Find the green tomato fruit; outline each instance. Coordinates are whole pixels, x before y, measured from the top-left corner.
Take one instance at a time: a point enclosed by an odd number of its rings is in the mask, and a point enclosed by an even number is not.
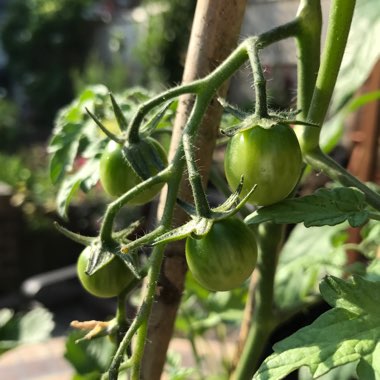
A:
[[[103,267],[90,276],[85,273],[90,256],[90,247],[88,247],[83,250],[78,259],[77,264],[77,274],[80,281],[85,290],[97,297],[106,298],[114,297],[120,294],[135,278],[132,272],[125,265],[120,258],[115,257]]]
[[[142,181],[133,170],[125,158],[122,151],[123,147],[119,144],[113,141],[110,141],[102,155],[100,161],[100,181],[105,191],[112,196],[120,196],[137,185],[142,182]],[[130,204],[137,205],[145,204],[154,198],[162,188],[164,184],[160,183],[140,193],[135,197],[130,200]],[[164,164],[167,165],[167,159],[166,154],[162,146],[155,140],[151,138],[145,139],[150,143],[151,149],[155,149]],[[147,163],[152,176],[159,172],[159,168],[153,163]]]
[[[263,206],[272,204],[281,201],[289,195],[296,185],[300,177],[302,168],[302,156],[299,144],[296,136],[294,132],[288,125],[281,124],[277,124],[267,130],[257,125],[250,129],[238,133],[231,138],[227,146],[225,156],[224,165],[226,177],[229,184],[232,189],[236,189],[240,181],[241,175],[245,177],[241,197],[244,197],[252,188],[257,183],[257,188],[250,197],[248,201],[253,204]]]
[[[256,265],[257,259],[257,247],[255,238],[251,230],[239,219],[231,218],[214,223],[210,231],[203,237],[199,239],[188,237],[186,241],[186,257],[189,268],[195,279],[205,288],[212,291],[225,291],[230,290],[239,286],[250,276]]]

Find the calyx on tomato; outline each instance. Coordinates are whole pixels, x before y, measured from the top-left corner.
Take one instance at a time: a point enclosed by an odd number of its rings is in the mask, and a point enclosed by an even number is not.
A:
[[[229,218],[214,223],[210,230],[206,235],[199,239],[188,236],[186,242],[186,257],[188,266],[195,279],[205,288],[212,291],[225,291],[230,290],[239,286],[250,276],[256,265],[257,259],[257,247],[255,238],[252,231],[240,219],[234,218]]]
[[[111,140],[108,144],[100,159],[100,181],[105,191],[112,196],[120,196],[140,183],[145,179],[155,175],[167,165],[167,159],[166,154],[162,146],[154,139],[149,137],[138,143],[125,146]],[[137,205],[146,203],[153,199],[156,194],[162,189],[164,183],[160,183],[140,193],[135,197],[131,199],[130,203]],[[131,165],[131,159],[136,168],[134,170]]]
[[[240,197],[246,196],[256,183],[257,187],[248,200],[249,203],[261,206],[269,205],[280,201],[288,196],[297,184],[302,170],[302,156],[299,144],[296,136],[294,132],[288,125],[282,124],[276,124],[269,128],[263,128],[257,125],[237,133],[231,138],[226,148],[224,164],[225,172],[227,180],[231,188],[236,188],[242,175],[244,176],[244,183]]]
[[[116,256],[90,276],[86,272],[91,253],[91,247],[86,247],[81,253],[77,262],[77,274],[80,281],[85,290],[97,297],[104,298],[110,298],[119,295],[135,278],[132,272],[127,267],[120,258],[116,257]]]

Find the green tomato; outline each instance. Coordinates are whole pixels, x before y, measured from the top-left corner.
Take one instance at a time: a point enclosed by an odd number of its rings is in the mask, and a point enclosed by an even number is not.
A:
[[[93,274],[89,275],[85,274],[91,251],[89,246],[83,250],[78,259],[77,264],[77,274],[82,285],[86,291],[97,297],[104,298],[110,298],[119,295],[135,278],[133,274],[126,266],[121,259],[115,256],[112,260]]]
[[[100,181],[105,191],[112,196],[120,196],[137,185],[142,182],[142,181],[133,170],[125,158],[122,151],[123,147],[114,141],[110,141],[106,147],[100,159]],[[139,193],[138,195],[130,200],[130,204],[137,205],[145,204],[153,199],[162,188],[164,184],[160,183],[151,187],[151,188]],[[146,139],[150,144],[151,148],[156,150],[163,163],[167,165],[167,159],[166,154],[162,146],[155,140],[151,138]],[[153,163],[147,163],[152,176],[159,172],[159,168]]]
[[[288,125],[281,124],[277,124],[267,130],[257,125],[247,130],[238,133],[231,138],[227,146],[225,156],[224,165],[226,177],[229,184],[232,189],[236,189],[243,174],[244,178],[243,188],[240,197],[244,197],[252,188],[257,183],[257,187],[247,202],[257,205],[263,206],[272,204],[281,201],[289,195],[296,185],[300,177],[302,168],[302,156],[299,144],[296,136],[294,132]]]
[[[233,218],[220,221],[214,223],[209,232],[203,237],[199,239],[188,237],[186,241],[186,257],[188,266],[195,279],[205,288],[212,291],[225,291],[230,290],[239,286],[250,276],[256,266],[257,258],[257,247],[255,238],[251,230],[240,219]]]

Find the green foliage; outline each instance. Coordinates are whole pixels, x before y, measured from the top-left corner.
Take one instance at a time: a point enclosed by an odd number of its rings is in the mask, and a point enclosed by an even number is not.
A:
[[[376,258],[378,248],[380,245],[380,222],[378,221],[370,220],[361,230],[361,238],[362,238],[361,242],[357,245],[356,249],[369,259],[373,259]],[[376,263],[376,261],[373,262]]]
[[[316,301],[312,298],[318,296],[318,282],[328,273],[337,276],[341,276],[347,260],[346,254],[343,245],[347,238],[347,224],[340,224],[332,227],[328,226],[314,227],[306,228],[302,225],[298,225],[294,228],[286,242],[281,252],[275,280],[275,304],[279,310],[284,310],[291,311],[311,301]]]
[[[197,366],[192,377],[196,379],[222,379],[227,378],[227,364],[222,362],[216,364],[219,368],[218,373],[212,373],[216,377],[211,376],[210,370],[207,366],[203,357],[199,351],[199,344],[211,337],[223,347],[230,332],[237,328],[243,319],[243,311],[247,296],[248,287],[246,283],[242,286],[231,291],[225,292],[211,292],[202,287],[194,278],[189,271],[186,277],[185,290],[177,316],[175,326],[176,332],[179,336],[188,339],[191,345],[193,359]],[[175,369],[179,367],[179,373],[182,374],[182,371],[193,370],[180,367],[180,359],[178,356],[173,358],[169,352],[168,361],[169,373],[176,373]]]
[[[0,161],[1,162],[0,169],[0,181],[4,182],[13,187],[16,188],[21,184],[27,182],[31,175],[31,171],[26,166],[21,157],[16,155],[10,155],[0,154]]]
[[[251,224],[256,224],[268,221],[272,221],[279,224],[286,223],[298,223],[303,222],[306,227],[314,226],[335,225],[343,222],[347,220],[352,227],[357,227],[361,226],[367,222],[370,215],[370,210],[366,209],[367,205],[365,199],[364,194],[358,190],[353,188],[338,187],[333,189],[319,189],[314,194],[300,198],[288,199],[282,201],[274,205],[261,208],[256,211],[245,219],[246,223]]]
[[[374,379],[380,377],[380,361],[378,343],[380,337],[379,320],[380,282],[369,281],[361,277],[354,276],[352,280],[345,281],[336,277],[328,276],[320,285],[321,296],[334,308],[322,315],[309,326],[301,329],[281,342],[275,344],[273,348],[275,352],[265,360],[253,378],[259,380],[269,379],[273,380],[280,379],[294,370],[305,365],[309,367],[314,377],[322,375],[335,367],[359,360],[357,368],[359,378],[366,379]]]
[[[311,16],[318,16],[318,2],[301,2],[301,10],[294,21],[256,37],[245,40],[218,68],[205,77],[155,95],[136,89],[118,94],[109,101],[106,87],[100,85],[87,88],[59,114],[50,145],[52,181],[60,186],[58,197],[59,212],[64,215],[74,194],[79,188],[86,192],[97,184],[99,158],[109,138],[124,145],[123,156],[136,172],[135,166],[149,164],[155,157],[145,155],[139,144],[148,136],[169,131],[176,104],[171,100],[188,93],[196,99],[185,126],[176,153],[166,169],[142,182],[129,193],[125,193],[109,204],[101,221],[99,236],[94,238],[94,254],[87,271],[95,271],[99,263],[116,255],[127,262],[153,246],[140,272],[147,276],[136,316],[126,333],[124,294],[119,295],[115,326],[118,336],[125,334],[113,359],[104,344],[96,350],[92,345],[99,341],[84,342],[92,349],[73,347],[74,338],[69,339],[66,356],[72,360],[80,378],[97,378],[106,370],[111,380],[117,379],[120,368],[132,367],[132,377],[138,378],[145,344],[149,338],[147,325],[156,296],[165,299],[168,288],[165,283],[174,273],[160,273],[166,243],[187,237],[200,238],[209,232],[213,225],[238,213],[247,215],[249,207],[244,205],[250,194],[238,202],[244,179],[238,176],[237,190],[220,206],[211,208],[203,187],[196,154],[197,131],[207,109],[222,85],[248,59],[253,71],[257,110],[248,119],[265,128],[278,122],[278,116],[270,113],[267,106],[265,79],[259,53],[262,48],[281,39],[297,36],[306,45],[312,32],[319,32],[318,25],[309,22]],[[378,248],[380,197],[375,190],[356,180],[319,150],[319,128],[312,124],[325,118],[344,50],[355,2],[336,0],[331,19],[333,27],[327,37],[327,48],[318,76],[318,85],[311,101],[310,122],[295,121],[308,128],[299,138],[305,159],[316,170],[325,170],[332,180],[339,181],[347,187],[321,189],[308,196],[289,199],[258,209],[246,218],[246,223],[261,224],[253,227],[259,243],[258,273],[251,283],[253,291],[249,298],[255,301],[250,332],[238,366],[244,366],[242,379],[250,378],[256,370],[267,339],[280,324],[321,299],[316,285],[325,276],[320,285],[320,294],[334,308],[322,315],[312,324],[274,346],[275,353],[266,359],[256,375],[257,379],[279,379],[304,366],[308,366],[313,376],[323,375],[336,367],[358,361],[357,374],[364,379],[379,378],[377,342],[380,338],[379,323],[379,264],[375,252]],[[209,293],[192,279],[193,273],[188,276],[185,292],[176,323],[177,331],[189,338],[200,378],[204,378],[202,371],[203,358],[198,352],[197,339],[212,333],[223,343],[230,326],[235,327],[242,319],[247,293],[246,285],[231,292]],[[150,231],[132,240],[117,239],[118,232],[114,228],[115,217],[121,208],[131,203],[131,194],[146,190],[159,182],[167,182],[168,192],[155,227]],[[168,358],[168,367],[173,380],[193,375],[192,370],[182,368],[179,359]],[[379,98],[374,92],[349,103],[338,118],[340,125],[343,117],[367,102]],[[355,227],[364,225],[362,243],[345,245],[348,224]],[[347,265],[346,248],[364,252],[369,264]],[[278,143],[278,150],[269,154],[268,161],[280,160],[273,177],[279,179],[288,156],[280,156],[284,147]],[[183,176],[191,185],[193,204],[180,200],[179,189]],[[177,203],[192,217],[182,225],[170,228],[176,221],[173,211]],[[284,229],[277,224],[304,223],[295,226],[282,249]],[[221,257],[221,252],[213,248],[214,260],[201,270],[206,276]],[[306,97],[306,84],[314,80],[300,75],[300,98]],[[331,147],[336,141],[337,132],[333,130],[326,144]],[[282,184],[268,183],[268,195]],[[147,49],[155,63],[159,60],[154,49]],[[134,344],[130,357],[125,361],[132,339]],[[306,66],[311,57],[300,54]],[[238,119],[241,113],[227,106]],[[223,132],[237,130],[228,126]],[[226,372],[221,364],[220,377]],[[263,170],[258,170],[258,177],[264,176]],[[319,54],[319,44],[313,52]],[[256,178],[250,187],[255,188]],[[160,35],[155,28],[155,37]],[[333,33],[339,31],[339,38]]]
[[[247,288],[246,284],[229,292],[211,292],[207,290],[198,283],[189,271],[186,278],[185,292],[176,322],[176,328],[178,332],[189,337],[203,336],[207,331],[214,330],[214,332],[223,331],[222,325],[229,326],[236,326],[240,323],[242,316],[247,293]]]
[[[320,380],[357,380],[356,371],[357,362],[352,362],[332,369],[327,373],[317,378]],[[298,380],[312,380],[313,378],[308,367],[302,367],[299,371],[299,375]]]
[[[64,355],[66,359],[72,365],[76,372],[73,379],[80,380],[99,380],[102,374],[108,367],[115,349],[115,346],[108,337],[103,337],[92,340],[81,340],[78,343],[77,340],[82,338],[84,334],[73,330],[68,336],[66,342],[66,350]]]
[[[127,80],[129,79],[129,75],[128,70],[120,52],[114,52],[112,55],[112,62],[108,64],[102,61],[98,55],[91,53],[86,61],[83,69],[75,69],[72,74],[75,89],[75,93],[78,94],[85,90],[85,88],[91,85],[95,85],[101,83],[114,92],[120,92],[124,90],[127,84]]]
[[[95,24],[90,17],[90,7],[97,2],[93,0],[12,0],[9,4],[1,30],[2,43],[8,56],[7,68],[11,76],[24,90],[28,98],[35,120],[39,128],[43,127],[45,123],[51,121],[58,108],[70,100],[73,94],[70,73],[74,67],[80,67],[90,45],[92,32]]]
[[[15,314],[11,309],[0,309],[0,354],[1,354],[22,344],[33,343],[40,342],[49,338],[54,326],[53,318],[51,313],[44,309],[39,307],[32,310],[26,313],[21,313]]]
[[[181,358],[179,354],[174,352],[168,352],[166,360],[165,371],[168,377],[168,380],[186,380],[193,376],[197,373],[197,370],[193,368],[185,368],[181,367]]]
[[[0,141],[0,151],[10,151],[14,149],[17,144],[18,140],[22,133],[20,125],[19,115],[19,111],[15,103],[5,97],[0,97],[0,134],[2,137]]]
[[[166,0],[162,1],[154,0],[144,0],[143,3],[145,5],[148,18],[148,30],[146,38],[138,48],[138,52],[147,74],[144,85],[149,85],[157,83],[177,83],[181,80],[183,69],[184,59],[190,34],[191,24],[196,3],[191,0]]]
[[[121,129],[117,125],[112,109],[107,88],[101,84],[96,86],[88,87],[69,105],[61,110],[57,117],[56,124],[48,150],[51,155],[50,168],[50,176],[53,183],[60,184],[57,200],[57,207],[60,215],[65,216],[69,204],[76,192],[80,189],[86,193],[95,186],[99,179],[99,163],[103,149],[109,140],[107,136],[99,129],[86,111],[88,109],[99,118],[104,125],[114,133],[119,134]],[[142,102],[148,99],[148,91],[138,88],[133,88],[115,96],[126,120],[130,121],[134,113]],[[154,113],[149,115],[146,121],[145,130],[151,134],[150,125],[152,122],[155,128],[162,129],[169,127],[175,108],[175,103],[164,117],[161,109]],[[159,121],[155,116],[160,115]],[[168,105],[164,110],[167,111]]]
[[[21,208],[27,218],[30,227],[37,228],[47,225],[45,213],[55,209],[55,203],[56,191],[51,185],[47,167],[48,161],[46,153],[43,147],[35,146],[21,151],[17,154],[0,154],[0,181],[9,185],[12,189],[12,205]],[[50,219],[47,226],[51,227]]]

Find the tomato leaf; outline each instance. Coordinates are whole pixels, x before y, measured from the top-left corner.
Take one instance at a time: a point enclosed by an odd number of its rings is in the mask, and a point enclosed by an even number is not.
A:
[[[332,226],[343,222],[347,220],[352,227],[356,227],[364,225],[369,220],[369,212],[365,209],[366,205],[364,194],[358,190],[353,188],[340,187],[332,189],[319,189],[314,194],[300,198],[288,199],[266,207],[260,208],[245,218],[246,224],[255,224],[267,221],[272,221],[279,224],[296,223],[303,222],[306,227],[328,225]]]
[[[80,340],[85,333],[77,331],[72,331],[69,335],[66,341],[66,350],[64,354],[65,357],[75,369],[77,373],[74,378],[79,374],[87,377],[81,377],[79,378],[92,379],[100,379],[102,373],[107,370],[115,350],[115,346],[107,337],[91,340]],[[80,339],[79,343],[76,342]]]
[[[279,259],[278,267],[275,280],[275,304],[278,309],[286,312],[301,307],[318,296],[318,283],[327,273],[336,276],[341,276],[347,260],[347,256],[343,246],[347,239],[347,224],[343,223],[332,227],[330,226],[313,227],[307,228],[300,224],[293,229],[282,250]]]
[[[268,379],[273,380],[281,379],[291,372],[303,366],[308,366],[314,378],[323,375],[333,368],[359,360],[357,371],[360,379],[376,379],[380,377],[380,282],[372,282],[356,275],[350,280],[346,281],[329,275],[320,285],[321,296],[334,308],[319,316],[311,325],[301,329],[289,337],[274,345],[274,353],[263,362],[253,379],[258,380]]]
[[[358,379],[356,375],[356,369],[358,362],[356,361],[334,368],[327,373],[318,378],[318,380],[341,380],[343,379],[356,380]],[[298,373],[298,380],[312,380],[313,378],[308,367],[301,367]]]
[[[6,351],[16,347],[22,344],[24,344],[42,341],[49,338],[54,326],[52,314],[45,309],[40,307],[38,307],[24,314],[14,314],[14,312],[8,309],[4,309],[0,311],[0,355]]]
[[[70,202],[79,188],[86,193],[96,184],[99,178],[98,170],[99,158],[108,140],[107,136],[98,128],[87,112],[86,109],[99,120],[108,122],[113,126],[115,117],[106,86],[99,85],[86,88],[71,104],[61,110],[57,118],[52,138],[49,145],[48,150],[51,155],[50,170],[50,177],[54,184],[59,183],[60,187],[57,198],[57,209],[61,216],[65,217]],[[148,95],[141,90],[133,88],[121,94],[112,97],[112,101],[118,104],[118,116],[122,115],[124,124],[128,123],[141,103],[147,99]],[[120,133],[119,128],[115,132],[112,127],[111,133]]]
[[[60,216],[67,218],[67,210],[70,203],[73,197],[80,188],[85,192],[87,192],[98,182],[99,178],[99,158],[94,158],[91,160],[87,160],[83,165],[75,174],[68,176],[63,180],[57,195],[57,210]]]
[[[95,86],[85,89],[71,104],[60,111],[57,118],[55,127],[53,131],[53,135],[48,147],[48,150],[51,155],[50,172],[51,181],[55,184],[61,181],[64,177],[66,173],[72,170],[74,161],[78,153],[80,146],[80,142],[83,137],[86,124],[88,117],[85,112],[85,108],[92,110],[95,108],[95,103],[106,96],[107,90],[104,86]]]

